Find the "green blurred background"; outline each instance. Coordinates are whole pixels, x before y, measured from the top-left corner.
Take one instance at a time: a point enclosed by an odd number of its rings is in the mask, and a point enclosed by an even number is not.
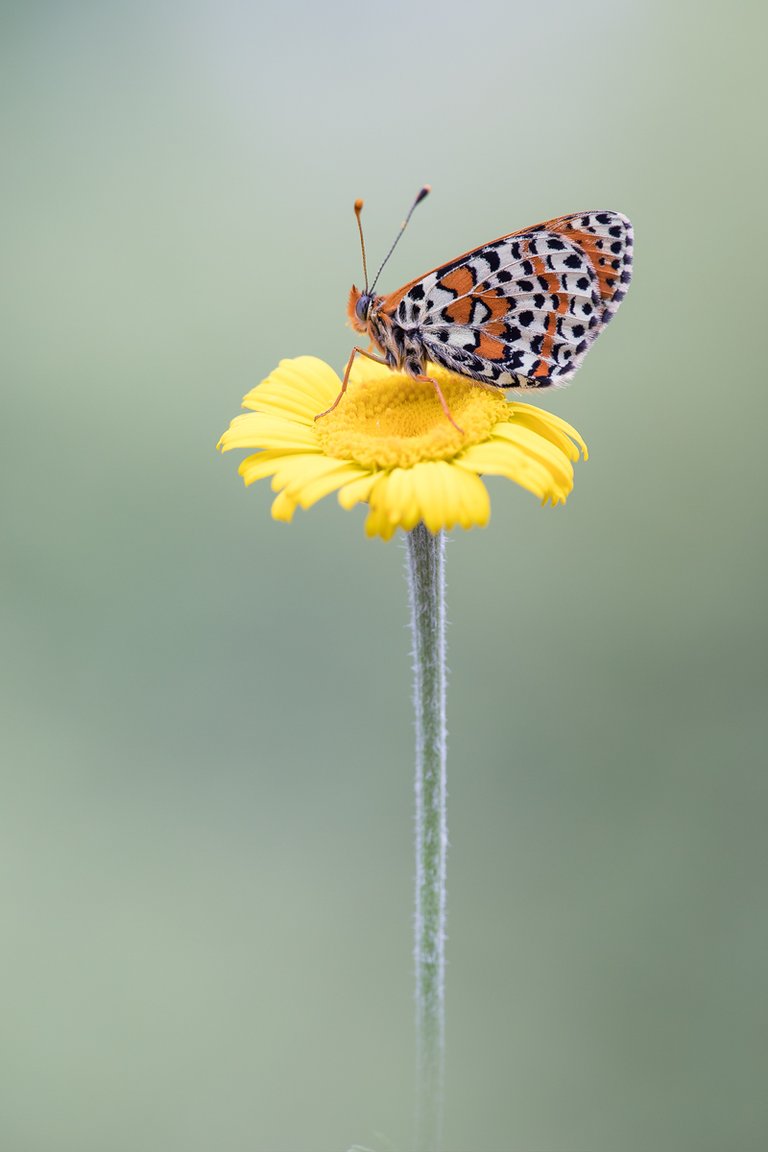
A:
[[[359,1142],[382,1152],[410,1152],[412,1075],[411,924],[412,733],[402,548],[363,538],[363,510],[343,514],[332,498],[288,527],[270,521],[268,484],[244,492],[234,459],[213,449],[244,394],[284,356],[311,352],[341,366],[350,349],[344,298],[360,264],[351,203],[363,195],[371,262],[379,261],[418,186],[434,185],[383,280],[385,290],[478,243],[549,216],[589,207],[623,210],[636,224],[636,275],[627,302],[569,390],[542,401],[580,429],[592,449],[566,510],[546,511],[513,485],[492,481],[493,519],[487,530],[456,534],[450,547],[450,879],[447,1144],[450,1152],[754,1152],[768,1147],[765,706],[765,35],[764,6],[738,3],[453,3],[37,2],[0,4],[2,492],[2,675],[0,1147],[7,1152],[333,1152]]]

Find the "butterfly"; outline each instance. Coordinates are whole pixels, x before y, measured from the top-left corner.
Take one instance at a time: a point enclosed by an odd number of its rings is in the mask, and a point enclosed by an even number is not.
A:
[[[428,360],[482,385],[506,389],[545,388],[569,383],[591,345],[616,312],[627,291],[632,275],[633,232],[629,218],[615,211],[593,210],[557,217],[493,240],[436,268],[388,295],[376,295],[375,284],[416,208],[431,189],[422,187],[369,289],[361,220],[362,200],[354,203],[363,256],[364,291],[351,287],[347,315],[353,330],[367,335],[376,351],[355,346],[349,359],[339,395],[323,416],[334,410],[345,393],[355,356],[363,355],[433,385],[447,417],[457,427],[437,381],[427,374]]]

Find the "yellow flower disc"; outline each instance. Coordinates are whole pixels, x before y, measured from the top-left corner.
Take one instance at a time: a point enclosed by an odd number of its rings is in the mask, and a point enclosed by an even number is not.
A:
[[[503,394],[459,380],[447,373],[433,370],[456,424],[463,430],[463,435],[447,420],[432,383],[415,381],[404,374],[394,373],[359,382],[350,388],[336,409],[316,423],[318,438],[325,453],[338,459],[352,460],[366,468],[387,469],[397,467],[410,467],[420,462],[450,459],[470,446],[485,441],[497,423],[508,418],[508,403]]]

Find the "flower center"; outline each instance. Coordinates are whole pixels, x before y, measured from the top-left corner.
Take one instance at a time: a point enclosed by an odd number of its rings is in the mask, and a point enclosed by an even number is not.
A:
[[[384,378],[380,376],[351,385],[337,408],[315,425],[320,442],[328,455],[357,462],[365,468],[409,467],[422,461],[449,459],[471,445],[485,440],[498,422],[509,419],[509,406],[503,394],[469,382],[430,364],[429,373],[438,381],[452,416],[463,432],[459,432],[446,417],[433,385],[395,372]]]

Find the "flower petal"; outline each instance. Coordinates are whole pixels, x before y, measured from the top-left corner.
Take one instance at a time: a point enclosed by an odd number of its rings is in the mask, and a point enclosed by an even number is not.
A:
[[[273,519],[287,523],[291,521],[296,510],[297,505],[285,491],[278,494],[271,507],[271,514]]]
[[[510,402],[510,408],[514,409],[514,423],[519,421],[539,434],[546,437],[564,452],[573,461],[579,460],[579,453],[573,442],[581,449],[584,460],[588,460],[588,451],[586,443],[576,429],[554,414],[526,403]]]
[[[412,529],[421,520],[421,512],[413,481],[414,468],[396,468],[388,472],[371,497],[372,506],[381,506],[386,516],[393,525],[402,527],[406,530]]]
[[[349,510],[360,502],[368,500],[372,489],[380,478],[380,473],[374,472],[366,474],[360,478],[349,482],[339,491],[338,498],[339,503],[342,508]]]
[[[366,475],[364,470],[347,461],[340,461],[322,457],[303,457],[299,467],[299,459],[290,467],[282,469],[273,478],[273,488],[283,488],[296,503],[305,510],[330,493],[340,488],[348,481],[358,480]]]
[[[569,455],[553,444],[551,440],[518,423],[498,424],[489,443],[498,440],[504,441],[520,449],[545,466],[559,481],[568,480],[572,482],[573,470]]]
[[[393,528],[398,526],[407,531],[413,529],[421,519],[433,534],[442,528],[451,528],[457,523],[466,528],[487,523],[490,513],[490,502],[486,488],[477,475],[465,469],[458,469],[447,461],[422,462],[408,469],[394,469],[383,476],[371,494],[370,501],[377,532],[381,533],[380,524],[385,518]]]
[[[254,482],[272,475],[280,469],[287,457],[284,450],[263,451],[247,457],[239,464],[238,472],[243,478],[245,485],[248,486]]]
[[[398,525],[392,522],[383,508],[374,508],[371,504],[365,524],[365,532],[368,537],[379,535],[385,540],[391,539]]]
[[[272,373],[244,397],[243,406],[254,410],[284,415],[309,425],[313,425],[315,416],[331,404],[341,388],[341,381],[330,366],[318,358],[311,356],[302,356],[291,359],[284,359]]]
[[[443,461],[437,461],[431,464],[423,463],[412,468],[414,489],[417,495],[417,506],[420,512],[420,517],[433,534],[443,528],[453,527],[456,518],[452,516],[446,491],[447,478],[444,474]],[[452,465],[444,464],[450,471]]]
[[[565,499],[572,486],[572,477],[558,483],[553,475],[544,465],[524,451],[512,444],[495,440],[469,447],[456,461],[457,466],[482,474],[493,474],[505,476],[544,500],[552,499],[554,503]]]
[[[219,442],[220,450],[225,451],[235,448],[278,448],[296,451],[320,453],[321,449],[315,433],[314,428],[282,416],[256,412],[239,415],[232,420],[229,428],[222,436]]]
[[[311,454],[305,453],[283,454],[278,467],[275,471],[272,486],[275,491],[287,488],[293,498],[298,500],[298,495],[303,485],[326,473],[335,469],[346,462],[325,456],[320,453]]]
[[[457,496],[460,513],[458,522],[465,530],[475,525],[480,526],[486,525],[490,517],[491,506],[489,493],[481,478],[473,472],[463,470],[452,473],[452,482],[458,486]]]
[[[462,517],[461,481],[457,482],[454,466],[446,461],[439,461],[432,464],[417,465],[413,470],[415,486],[421,511],[421,517],[430,531],[435,533],[442,528],[452,528]]]

